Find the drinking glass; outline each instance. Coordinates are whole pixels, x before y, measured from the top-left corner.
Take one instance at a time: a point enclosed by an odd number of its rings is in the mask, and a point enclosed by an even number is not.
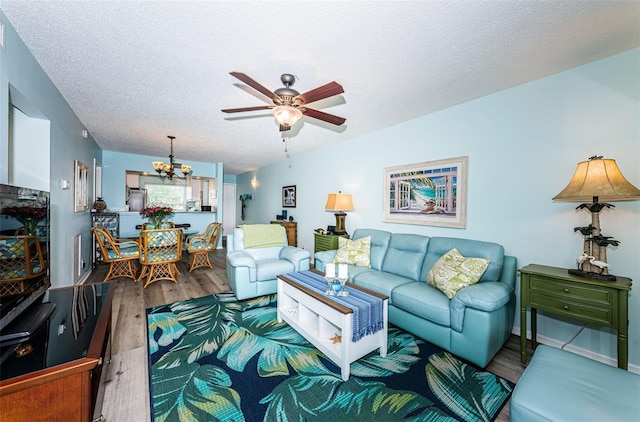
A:
[[[336,295],[332,288],[333,281],[335,280],[335,277],[326,276],[324,277],[326,280],[328,285],[328,289],[325,291],[325,295],[330,296]]]
[[[339,277],[338,280],[339,281],[341,285],[341,289],[338,293],[337,295],[340,296],[344,297],[348,296],[348,293],[345,288],[345,285],[348,279],[348,277]]]

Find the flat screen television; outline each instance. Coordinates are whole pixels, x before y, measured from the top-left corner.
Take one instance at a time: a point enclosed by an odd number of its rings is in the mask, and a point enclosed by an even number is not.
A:
[[[50,285],[49,251],[50,247],[50,200],[49,192],[16,186],[0,184],[0,331],[33,304],[39,302]]]

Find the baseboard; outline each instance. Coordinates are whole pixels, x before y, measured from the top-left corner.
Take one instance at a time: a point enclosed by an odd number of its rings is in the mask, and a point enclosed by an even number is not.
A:
[[[90,269],[92,270],[86,272],[79,278],[75,281],[74,285],[80,285],[85,283],[89,278],[93,272],[93,269]]]
[[[617,360],[608,356],[595,353],[593,351],[579,347],[574,346],[568,343],[564,348],[565,350],[590,359],[612,366],[617,367]],[[548,345],[557,348],[561,348],[565,343],[555,339],[538,334],[537,339],[537,343]],[[628,371],[633,373],[640,374],[640,366],[628,364]],[[520,327],[514,327],[511,333],[520,337]],[[531,338],[531,332],[528,330],[526,334],[529,341]]]

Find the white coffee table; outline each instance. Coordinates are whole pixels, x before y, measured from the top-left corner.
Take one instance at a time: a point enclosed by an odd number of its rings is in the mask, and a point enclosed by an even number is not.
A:
[[[286,277],[282,275],[277,278],[277,316],[278,322],[285,321],[341,368],[341,374],[344,381],[349,380],[350,364],[373,351],[379,348],[381,357],[385,357],[387,353],[388,315],[388,297],[365,288],[349,283],[347,285],[383,300],[383,312],[384,328],[372,334],[366,335],[356,342],[352,342],[353,311],[349,308]]]

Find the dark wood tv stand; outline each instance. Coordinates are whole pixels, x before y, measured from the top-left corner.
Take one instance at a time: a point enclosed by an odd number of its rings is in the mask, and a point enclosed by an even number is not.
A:
[[[45,346],[47,357],[43,359],[35,352],[38,346],[34,346],[33,358],[27,356],[18,359],[45,360],[39,368],[17,376],[5,377],[0,381],[0,420],[50,421],[54,420],[75,421],[91,421],[98,396],[98,392],[103,364],[110,359],[109,342],[111,327],[111,307],[115,286],[103,283],[94,285],[84,285],[60,289],[52,289],[47,292],[45,299],[57,304],[48,324],[48,340]],[[87,316],[84,326],[78,330],[72,326],[72,313],[77,311],[78,291],[89,289],[89,293],[80,293],[89,297],[84,306]],[[85,336],[86,343],[77,345],[75,354],[60,353],[65,347],[56,346],[56,340],[66,345],[72,340],[82,341]],[[5,361],[4,365],[13,365]]]

